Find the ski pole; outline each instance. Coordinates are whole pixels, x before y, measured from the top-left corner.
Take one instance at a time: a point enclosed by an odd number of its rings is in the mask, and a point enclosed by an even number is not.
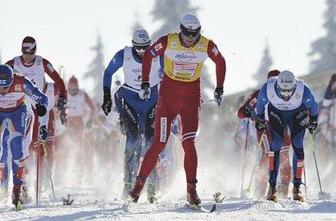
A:
[[[54,202],[56,202],[56,196],[55,192],[54,185],[51,172],[51,169],[48,159],[46,159],[46,164],[47,164],[46,166],[48,171],[48,175],[50,180],[51,188],[52,188],[53,198]],[[44,151],[47,149],[45,141],[41,141]]]
[[[309,138],[310,144],[313,150],[313,154],[315,166],[316,171],[318,179],[320,191],[320,193],[324,192],[322,190],[322,186],[320,177],[319,170],[318,166],[315,152],[315,148],[316,148],[314,143],[312,134],[310,134]]]
[[[246,161],[246,154],[248,145],[249,133],[249,119],[247,119],[246,130],[247,128],[246,132],[246,136],[245,145],[243,162],[242,175],[241,190],[240,195],[242,198],[243,194],[244,180],[245,167]]]
[[[247,191],[250,191],[252,183],[253,178],[254,176],[255,170],[258,164],[258,160],[260,156],[260,154],[258,154],[258,156],[254,164],[252,172],[250,179],[249,184]],[[263,139],[260,139],[258,145],[259,148],[262,149],[261,146],[263,142]],[[262,135],[263,137],[263,135],[265,132],[265,130]]]

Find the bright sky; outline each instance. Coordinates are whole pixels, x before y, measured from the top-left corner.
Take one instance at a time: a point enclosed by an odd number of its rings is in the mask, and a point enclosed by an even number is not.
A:
[[[1,25],[0,44],[2,59],[6,61],[20,54],[21,41],[26,35],[31,35],[37,40],[38,54],[46,58],[56,67],[64,64],[67,75],[76,74],[79,78],[87,69],[94,56],[89,48],[96,43],[97,32],[101,33],[104,46],[105,60],[106,65],[117,51],[125,46],[131,44],[131,29],[137,18],[150,33],[156,30],[159,24],[152,21],[149,13],[153,7],[154,0],[98,0],[94,1],[76,0],[32,0],[28,1],[18,0],[2,1],[0,17]],[[232,93],[256,86],[251,77],[259,66],[266,40],[268,41],[275,68],[292,70],[297,75],[308,74],[310,58],[306,55],[311,50],[310,43],[326,32],[322,29],[323,20],[322,15],[326,7],[325,1],[317,0],[255,0],[251,1],[243,0],[191,0],[193,6],[200,6],[199,16],[202,26],[204,35],[215,41],[227,61],[227,78],[225,84],[225,94]],[[208,60],[209,69],[214,73],[214,65]],[[91,88],[89,82],[81,82],[83,87]]]

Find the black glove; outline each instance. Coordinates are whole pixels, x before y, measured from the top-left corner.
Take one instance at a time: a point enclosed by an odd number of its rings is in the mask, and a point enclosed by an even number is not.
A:
[[[308,129],[311,134],[315,134],[314,133],[316,130],[318,126],[318,119],[317,121],[318,115],[314,116],[310,116],[309,124],[307,126]]]
[[[256,129],[261,132],[262,132],[267,128],[267,124],[266,120],[258,117],[256,120],[255,125]]]
[[[151,93],[150,86],[149,82],[142,82],[140,91],[139,92],[139,97],[144,100],[146,100],[150,98]]]
[[[215,103],[216,102],[219,106],[222,102],[223,100],[223,87],[221,87],[217,86],[214,92]]]
[[[103,103],[101,107],[106,116],[111,112],[112,104],[111,93],[110,88],[106,87],[104,87]]]
[[[65,125],[67,124],[67,116],[66,111],[64,108],[62,111],[61,109],[60,115],[60,119],[62,124]]]
[[[35,107],[37,115],[41,117],[45,115],[47,111],[46,107],[38,103],[35,105]]]
[[[243,112],[245,117],[248,118],[250,118],[252,114],[253,111],[252,108],[248,105],[247,104],[244,108],[244,112]]]
[[[40,127],[39,132],[39,138],[44,141],[45,140],[47,139],[48,133],[47,129],[45,125],[44,125]]]
[[[66,98],[63,96],[59,96],[56,106],[58,111],[59,110],[60,111],[65,109],[66,102]]]

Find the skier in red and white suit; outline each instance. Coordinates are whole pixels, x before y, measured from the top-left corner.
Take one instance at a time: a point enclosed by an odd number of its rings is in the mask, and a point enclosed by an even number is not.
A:
[[[279,192],[283,194],[284,198],[288,196],[288,187],[290,182],[291,174],[291,167],[290,163],[289,156],[290,136],[288,131],[287,131],[284,138],[284,146],[281,150],[280,160],[282,161],[280,169],[281,177],[281,184],[279,187]],[[256,185],[257,189],[256,192],[257,196],[264,196],[266,191],[267,185],[268,172],[267,167],[268,160],[267,153],[269,150],[265,150],[265,145],[261,142],[261,155],[259,163],[259,167],[256,173],[257,184]],[[256,89],[247,99],[244,104],[240,107],[237,114],[240,119],[248,118],[254,121],[256,117],[256,113],[255,109],[258,96],[260,88]],[[268,79],[279,76],[280,71],[276,70],[273,70],[268,73],[267,78]],[[260,131],[256,130],[256,131],[258,141],[259,143],[262,135]],[[270,134],[267,134],[270,141]]]
[[[23,55],[15,57],[5,63],[8,64],[16,71],[22,74],[30,80],[38,89],[42,91],[44,86],[45,78],[45,72],[55,83],[56,87],[60,94],[57,103],[57,109],[63,111],[65,107],[67,96],[67,94],[64,83],[57,72],[49,61],[42,57],[36,54],[36,40],[32,37],[28,36],[23,39],[21,50]],[[35,114],[35,119],[33,129],[33,135],[31,149],[35,143],[37,145],[39,123],[39,119],[33,106],[33,110]]]
[[[225,61],[214,42],[200,34],[201,27],[198,18],[190,13],[181,18],[180,33],[171,33],[161,38],[145,51],[143,60],[142,75],[142,84],[139,96],[144,99],[148,99],[150,95],[149,75],[151,67],[151,62],[153,58],[160,55],[164,57],[164,76],[161,83],[157,105],[157,110],[155,118],[155,126],[154,139],[153,143],[145,155],[134,188],[129,194],[130,198],[133,202],[137,202],[146,179],[155,166],[160,153],[166,145],[170,132],[171,123],[179,113],[181,117],[181,121],[183,129],[182,145],[185,153],[184,166],[186,174],[187,186],[187,198],[189,203],[193,205],[197,205],[201,202],[196,190],[197,156],[194,142],[198,127],[200,103],[200,77],[203,63],[209,56],[216,65],[217,86],[215,92],[215,100],[220,105],[223,93],[223,86],[226,68]]]

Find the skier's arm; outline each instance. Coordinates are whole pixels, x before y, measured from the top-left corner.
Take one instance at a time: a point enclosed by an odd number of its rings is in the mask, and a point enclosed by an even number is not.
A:
[[[149,77],[152,61],[153,58],[160,55],[163,55],[166,49],[167,45],[167,36],[163,36],[146,50],[144,53],[142,69],[142,82],[147,82],[149,81]]]
[[[24,78],[23,81],[24,82],[23,85],[25,94],[31,97],[31,98],[35,100],[35,102],[47,108],[48,103],[48,99],[46,95],[45,95],[35,86],[34,86],[32,82],[26,78]]]
[[[111,88],[112,77],[115,72],[121,67],[123,66],[124,54],[124,49],[118,51],[114,56],[105,70],[103,76],[103,84],[104,88]]]
[[[308,109],[309,111],[310,116],[315,116],[315,118],[318,114],[318,104],[315,98],[315,97],[309,87],[305,85],[304,89],[304,93],[303,96],[302,101]]]
[[[219,51],[217,47],[214,42],[210,40],[208,44],[207,52],[209,57],[216,65],[216,69],[217,85],[215,86],[220,87],[224,88],[223,87],[224,82],[225,78],[226,70],[226,65],[225,60],[221,53]]]
[[[265,83],[261,88],[258,96],[257,103],[257,117],[261,119],[265,119],[265,106],[268,102],[269,104],[269,100],[267,96],[267,83]]]
[[[243,119],[247,117],[252,117],[253,113],[250,113],[251,114],[250,116],[246,116],[248,110],[255,112],[254,111],[254,110],[256,106],[256,102],[260,89],[257,89],[248,97],[246,101],[239,109],[237,114],[240,119]]]
[[[54,81],[55,85],[59,92],[61,97],[65,99],[67,99],[67,93],[64,82],[60,76],[49,61],[45,59],[43,59],[43,63],[44,69],[48,76]]]

